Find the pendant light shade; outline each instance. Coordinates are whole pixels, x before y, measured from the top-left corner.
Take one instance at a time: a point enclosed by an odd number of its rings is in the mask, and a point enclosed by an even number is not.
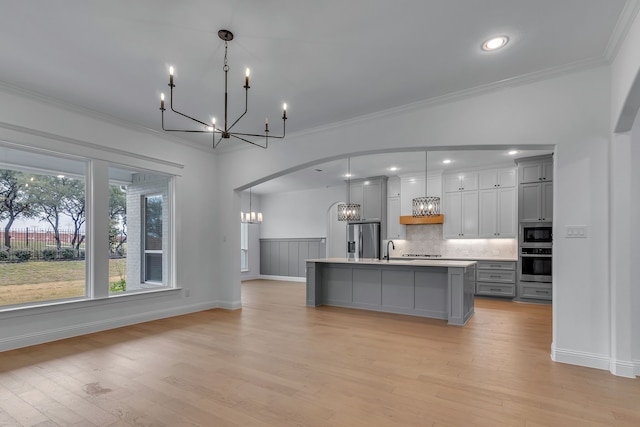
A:
[[[351,175],[350,170],[350,158],[348,158],[348,171],[347,175],[348,179],[347,188],[347,203],[338,204],[338,221],[356,221],[360,220],[360,216],[361,208],[360,204],[350,202],[350,179]]]
[[[425,196],[412,199],[412,217],[427,217],[440,215],[440,198],[433,196]],[[428,161],[428,151],[425,151],[425,194],[428,194],[428,169],[427,165]]]

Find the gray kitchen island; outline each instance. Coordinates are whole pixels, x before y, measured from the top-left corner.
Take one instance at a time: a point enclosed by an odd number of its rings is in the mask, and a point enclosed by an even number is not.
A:
[[[351,260],[344,258],[306,260],[307,306],[327,305],[395,313],[447,320],[451,325],[464,325],[474,313],[474,299],[476,275],[476,261],[428,260],[387,260],[367,259]]]

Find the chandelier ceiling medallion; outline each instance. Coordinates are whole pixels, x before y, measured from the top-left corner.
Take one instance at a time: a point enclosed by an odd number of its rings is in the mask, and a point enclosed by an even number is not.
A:
[[[215,118],[211,118],[211,122],[207,122],[200,120],[178,111],[173,107],[174,77],[174,68],[170,67],[169,83],[170,91],[170,109],[175,113],[191,120],[203,126],[203,130],[175,129],[169,129],[165,128],[164,120],[165,104],[165,96],[163,92],[161,95],[161,104],[160,108],[162,117],[162,130],[169,132],[206,133],[212,134],[214,150],[224,139],[229,139],[232,137],[264,149],[268,148],[269,138],[283,139],[285,135],[287,115],[287,103],[283,104],[283,132],[281,136],[277,136],[269,135],[269,128],[268,119],[265,119],[265,128],[263,134],[259,134],[236,132],[231,130],[247,112],[248,106],[248,94],[250,69],[246,68],[245,82],[244,86],[245,90],[245,107],[244,111],[234,122],[229,125],[228,118],[228,72],[230,68],[228,64],[227,51],[229,41],[233,40],[234,36],[232,32],[223,29],[218,31],[219,38],[224,41],[225,46],[224,63],[223,69],[224,73],[224,87],[225,91],[224,100],[224,124],[222,128],[217,127]],[[265,138],[264,144],[249,140],[250,137]],[[215,142],[218,135],[219,139]]]
[[[440,198],[431,196],[425,196],[412,199],[412,217],[423,217],[436,216],[440,215]],[[425,149],[425,194],[428,195],[428,151]]]

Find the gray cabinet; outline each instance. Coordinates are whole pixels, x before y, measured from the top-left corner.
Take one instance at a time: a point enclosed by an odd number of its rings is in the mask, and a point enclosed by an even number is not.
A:
[[[550,222],[553,218],[553,159],[551,154],[544,156],[539,156],[517,160],[518,166],[518,173],[520,186],[518,198],[519,206],[519,220],[522,222]]]
[[[517,200],[515,187],[500,188],[483,190],[479,190],[479,236],[489,238],[516,238],[517,231],[516,222]]]
[[[496,296],[513,298],[516,294],[516,261],[478,261],[477,267],[476,286],[476,295]]]
[[[548,222],[552,221],[553,215],[553,182],[544,182],[540,183],[529,183],[520,185],[519,200],[519,214],[521,222]]]
[[[518,297],[525,299],[532,299],[545,300],[549,301],[552,300],[552,283],[528,282],[518,282]]]
[[[357,203],[361,205],[361,220],[366,221],[375,221],[386,222],[387,180],[387,176],[381,176],[358,180],[352,180],[350,186],[350,203]]]
[[[305,277],[306,260],[325,258],[326,248],[326,239],[322,238],[296,239],[260,239],[260,274],[276,276]]]

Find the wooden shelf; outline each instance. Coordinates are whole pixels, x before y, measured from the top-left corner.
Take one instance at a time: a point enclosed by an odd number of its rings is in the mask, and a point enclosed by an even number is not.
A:
[[[444,220],[444,216],[442,214],[437,216],[425,217],[401,216],[400,217],[400,224],[410,225],[421,224],[442,224]]]

